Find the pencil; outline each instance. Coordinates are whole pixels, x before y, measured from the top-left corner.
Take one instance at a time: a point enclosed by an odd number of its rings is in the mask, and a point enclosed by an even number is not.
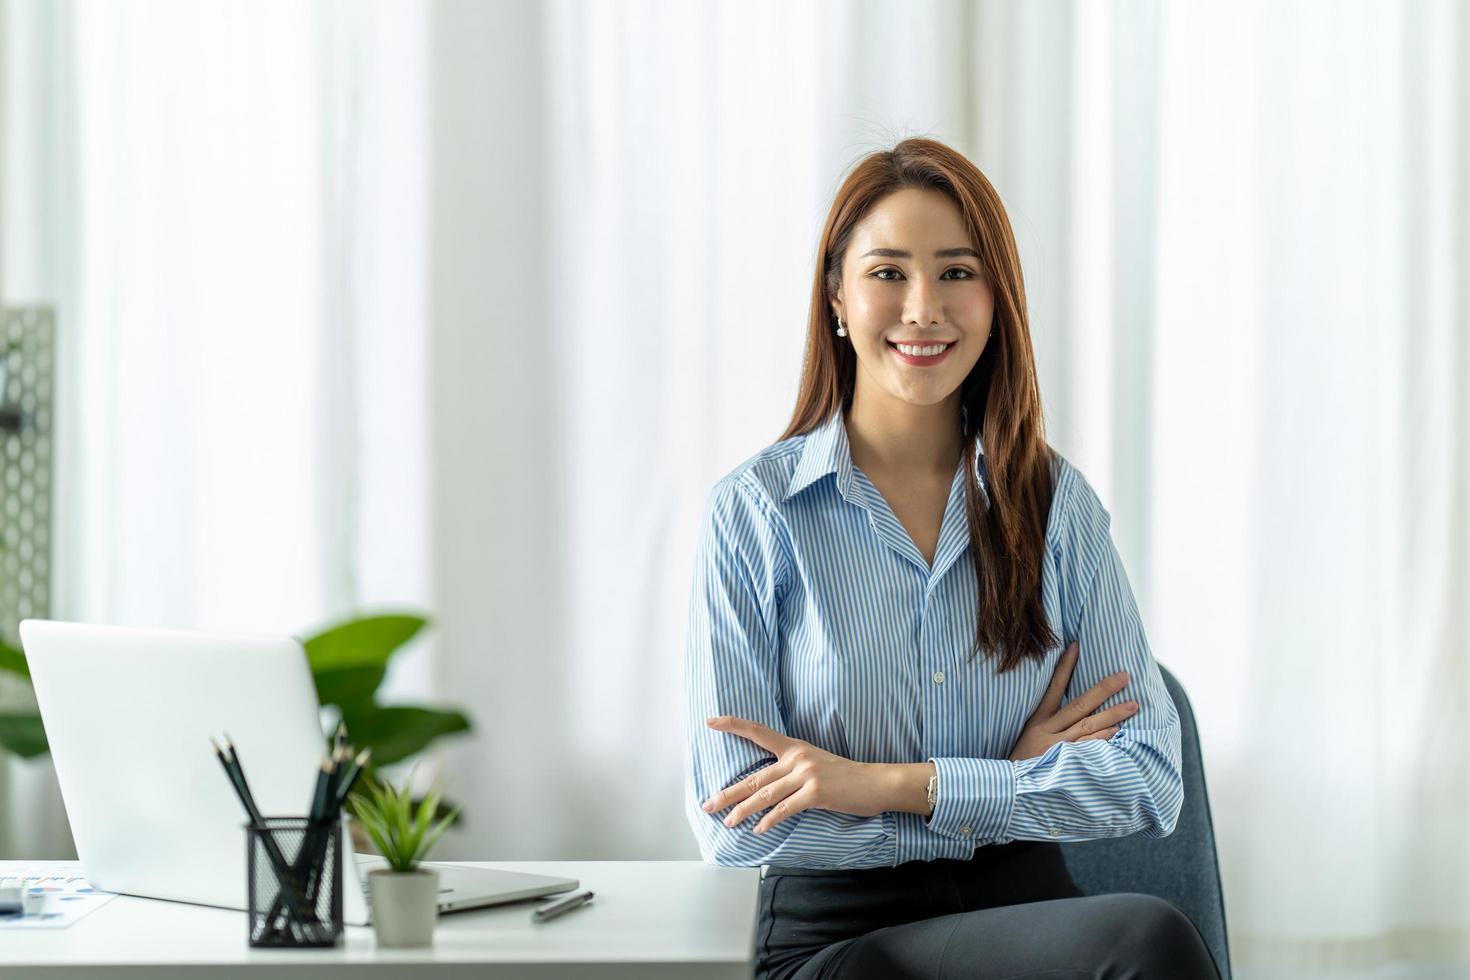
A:
[[[232,763],[231,755],[217,744],[211,736],[210,740],[216,755],[225,771],[250,821],[257,824],[261,823],[261,816],[247,787],[242,781],[242,775],[236,765]]]
[[[333,767],[331,759],[324,757],[320,764],[318,776],[309,812],[309,820],[314,823],[321,820],[328,799],[327,794],[331,780]]]
[[[254,799],[241,763],[240,762],[238,752],[229,736],[225,733],[225,749],[230,764],[234,770],[238,786],[247,809],[256,823],[263,823],[262,817]]]
[[[321,765],[302,844],[292,865],[293,881],[304,882],[304,898],[307,905],[315,910],[317,894],[317,879],[324,859],[328,838],[317,814],[326,807],[324,802],[327,797],[327,788],[330,784],[330,762],[324,758]],[[273,922],[280,913],[284,895],[278,893],[266,916],[266,921]]]
[[[338,793],[348,760],[352,757],[351,750],[343,744],[334,750],[332,758],[332,770],[330,775],[324,807],[337,798]]]
[[[259,835],[269,861],[280,885],[277,899],[289,905],[299,921],[304,921],[305,915],[292,886],[295,879],[288,862],[274,837],[266,827],[233,749],[233,745],[225,735],[228,750],[224,750],[211,738],[211,743],[252,824],[261,829]],[[273,913],[267,920],[268,926],[274,917]],[[293,922],[293,934],[297,931]]]
[[[348,767],[341,780],[342,784],[337,793],[336,804],[339,811],[342,807],[366,764],[371,756],[371,747],[361,751]]]
[[[344,764],[352,758],[350,746],[344,745],[336,755],[334,768],[328,789],[328,798],[319,817],[320,823],[318,827],[319,838],[308,884],[308,896],[314,900],[319,890],[327,859],[326,851],[331,842],[329,825],[340,821],[341,810],[346,796],[361,769],[361,765],[370,755],[370,750],[363,750],[356,764]]]
[[[324,758],[321,763],[316,786],[308,817],[308,827],[301,851],[298,856],[295,868],[299,876],[302,871],[306,872],[306,897],[309,902],[315,902],[318,875],[325,859],[325,851],[329,836],[322,825],[325,819],[330,789],[334,779],[334,766],[331,758]]]

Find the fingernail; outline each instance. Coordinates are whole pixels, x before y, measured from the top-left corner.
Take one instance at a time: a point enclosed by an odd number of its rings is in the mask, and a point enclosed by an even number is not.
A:
[[[727,818],[723,821],[726,828],[731,828],[735,826],[735,821],[733,816]]]
[[[712,801],[708,800],[701,804],[703,810],[707,813],[713,812],[714,808]]]

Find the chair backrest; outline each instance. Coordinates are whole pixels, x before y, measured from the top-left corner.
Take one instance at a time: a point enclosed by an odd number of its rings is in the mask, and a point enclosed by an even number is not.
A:
[[[1176,829],[1168,838],[1149,838],[1139,833],[1126,837],[1061,844],[1067,865],[1078,886],[1085,894],[1138,893],[1153,895],[1170,901],[1194,922],[1212,953],[1223,980],[1231,979],[1224,905],[1216,848],[1196,725],[1190,702],[1176,678],[1160,665],[1161,675],[1176,705],[1181,724],[1181,762],[1185,796]]]

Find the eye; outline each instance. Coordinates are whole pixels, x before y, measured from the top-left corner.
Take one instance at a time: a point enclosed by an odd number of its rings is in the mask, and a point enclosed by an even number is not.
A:
[[[969,269],[962,267],[953,267],[945,271],[944,276],[952,272],[962,273],[964,275],[947,281],[961,281],[975,278],[974,274]],[[891,267],[883,267],[870,274],[873,278],[877,278],[881,281],[896,281],[896,279],[881,275],[885,273],[892,273],[901,277],[899,271]]]

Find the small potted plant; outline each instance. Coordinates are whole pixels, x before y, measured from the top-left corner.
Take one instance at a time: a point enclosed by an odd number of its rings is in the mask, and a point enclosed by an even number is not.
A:
[[[369,872],[369,890],[373,925],[379,947],[407,947],[432,945],[440,877],[436,870],[421,868],[419,863],[458,813],[458,807],[436,821],[440,793],[432,790],[415,809],[410,793],[411,775],[401,788],[375,781],[367,783],[368,794],[354,792],[349,800],[349,811],[359,821],[389,866]]]

